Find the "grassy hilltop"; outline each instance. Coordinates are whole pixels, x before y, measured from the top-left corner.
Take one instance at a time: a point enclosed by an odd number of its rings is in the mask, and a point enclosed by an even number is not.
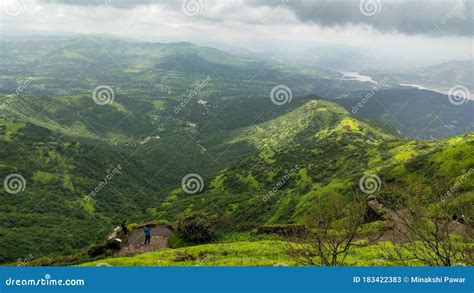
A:
[[[360,194],[359,181],[366,174],[376,174],[380,179],[380,190],[373,194],[382,198],[395,197],[384,187],[397,188],[417,185],[429,199],[426,206],[432,210],[440,198],[439,190],[446,192],[455,186],[454,192],[447,198],[450,213],[460,212],[459,207],[474,209],[474,176],[465,176],[474,166],[472,103],[453,108],[445,96],[431,92],[395,87],[378,91],[374,100],[353,116],[350,109],[373,89],[370,84],[344,80],[338,72],[240,57],[211,48],[185,43],[164,44],[131,42],[100,37],[79,37],[18,41],[2,39],[0,79],[0,179],[18,173],[25,178],[26,187],[13,195],[0,185],[0,263],[10,263],[27,256],[55,258],[85,252],[91,245],[103,242],[112,229],[126,219],[131,223],[161,220],[176,224],[185,213],[205,212],[220,219],[219,236],[210,244],[189,248],[195,259],[181,264],[192,264],[206,251],[217,258],[215,264],[238,264],[250,263],[247,252],[255,249],[265,255],[275,248],[275,260],[264,256],[258,264],[272,264],[290,261],[280,245],[286,242],[280,238],[254,236],[254,230],[265,225],[303,224],[323,200],[339,197],[346,201]],[[139,263],[152,264],[148,257],[160,256],[160,264],[171,264],[175,251],[166,250],[128,259],[109,260],[118,264]],[[197,172],[203,179],[202,191],[194,194],[184,193],[181,183],[183,176]],[[283,84],[291,89],[291,102],[278,106],[269,97],[273,87]],[[104,85],[111,87],[113,99],[101,106],[94,102],[94,89]],[[365,262],[365,255],[373,256],[372,248],[355,249],[354,264],[377,264],[377,256]],[[382,109],[395,113],[404,104],[402,127]],[[381,221],[365,225],[366,230],[377,231]],[[447,125],[434,118],[438,112],[444,112]],[[425,137],[440,137],[427,140],[412,140],[416,136]],[[246,235],[235,240],[234,235]]]

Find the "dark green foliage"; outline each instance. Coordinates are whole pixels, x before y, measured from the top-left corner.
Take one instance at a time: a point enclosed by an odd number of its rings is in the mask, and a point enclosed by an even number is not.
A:
[[[187,241],[198,243],[205,243],[215,239],[216,235],[216,229],[215,224],[216,218],[205,213],[201,212],[193,213],[183,216],[179,219],[178,224],[177,232],[180,237]]]
[[[355,111],[354,115],[361,118],[382,121],[378,124],[387,124],[392,128],[394,127],[400,130],[403,136],[420,139],[427,139],[452,136],[464,133],[472,130],[472,123],[474,108],[474,103],[467,103],[460,107],[455,106],[450,103],[447,95],[431,91],[412,89],[383,89],[374,93],[373,97],[360,108]],[[358,91],[352,93],[345,98],[338,99],[337,103],[341,105],[350,112],[368,95],[369,91]]]
[[[472,168],[472,134],[450,143],[444,140],[413,143],[399,139],[394,130],[380,122],[353,119],[348,112],[335,104],[317,99],[314,94],[329,93],[331,99],[353,90],[362,90],[335,101],[347,107],[366,93],[367,87],[338,79],[337,73],[312,69],[306,70],[276,63],[244,59],[210,48],[195,46],[187,43],[167,44],[134,43],[93,37],[82,37],[73,39],[24,42],[2,42],[0,106],[29,79],[21,93],[4,108],[0,108],[0,181],[13,172],[26,177],[26,190],[12,196],[0,188],[0,263],[6,263],[32,254],[36,259],[74,253],[94,244],[102,243],[111,230],[125,219],[137,223],[157,219],[176,220],[182,213],[199,212],[223,215],[219,229],[225,232],[248,231],[263,225],[299,223],[320,197],[327,197],[334,193],[349,196],[365,172],[380,173],[384,183],[429,182],[434,173],[453,185],[464,169]],[[414,108],[409,105],[403,119],[409,129],[425,127],[427,117],[422,112],[433,98],[419,91],[380,91],[378,98],[393,101],[388,107],[393,112],[410,97],[418,106],[417,98],[421,95],[422,105]],[[202,193],[189,195],[180,190],[181,179],[192,171],[203,176],[204,186]],[[272,88],[279,84],[289,85],[293,94],[293,102],[280,106],[273,105],[269,97]],[[93,88],[104,83],[115,90],[114,104],[98,106],[92,99]],[[93,197],[88,197],[108,173],[119,165],[123,166],[118,175]],[[369,103],[360,116],[379,119],[382,115],[375,103]],[[459,116],[463,122],[472,111],[469,103],[450,112],[449,117]],[[465,182],[457,190],[461,193],[469,193],[473,186]],[[196,87],[209,76],[211,80],[196,93]],[[446,105],[434,100],[433,107],[444,111]],[[435,125],[427,134],[438,135],[439,127]],[[343,124],[352,124],[351,132],[340,129]],[[298,164],[298,171],[282,180]],[[402,159],[394,158],[405,151],[408,155]],[[278,190],[268,196],[278,183]],[[108,54],[102,54],[101,48],[107,49]],[[212,232],[202,232],[204,238]],[[199,100],[207,101],[205,107]],[[181,106],[187,97],[189,102]]]

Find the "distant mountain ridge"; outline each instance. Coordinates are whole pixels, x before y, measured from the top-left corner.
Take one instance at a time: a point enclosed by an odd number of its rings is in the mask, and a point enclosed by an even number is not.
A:
[[[92,36],[78,36],[71,38],[60,38],[14,41],[2,40],[2,49],[0,57],[3,61],[0,71],[0,94],[8,95],[22,88],[21,95],[29,95],[36,99],[37,108],[43,106],[43,100],[62,97],[70,103],[72,99],[91,99],[94,88],[100,85],[110,86],[114,91],[117,105],[131,113],[130,119],[140,128],[145,129],[143,135],[149,135],[150,127],[143,125],[150,122],[137,122],[162,110],[172,114],[174,107],[187,97],[202,81],[210,77],[213,81],[197,95],[192,107],[200,99],[214,102],[213,108],[239,106],[241,99],[251,99],[263,107],[257,111],[265,111],[261,98],[269,102],[269,94],[275,86],[284,85],[290,88],[293,97],[318,96],[347,106],[347,102],[340,97],[355,98],[350,102],[356,104],[373,91],[374,84],[342,79],[340,73],[328,70],[295,64],[286,64],[277,60],[262,60],[240,57],[209,47],[199,46],[184,42],[178,43],[160,43],[130,42],[125,40]],[[418,108],[421,116],[429,118],[418,123],[415,115],[403,117],[408,122],[406,127],[401,127],[395,119],[388,119],[391,114],[401,115],[396,106],[393,110],[388,106],[392,101],[382,102],[386,109],[378,107],[376,103],[370,106],[372,116],[360,116],[364,118],[379,119],[393,127],[400,129],[404,135],[418,138],[452,136],[470,128],[474,122],[469,107],[442,106],[449,117],[458,116],[462,127],[445,128],[453,124],[453,119],[446,119],[445,125],[433,124],[434,129],[429,128],[430,115],[437,115],[438,105],[448,97],[441,97],[432,107],[430,102],[422,108],[417,107],[417,101],[426,101],[426,94],[421,91],[405,90],[398,84],[403,82],[396,76],[381,72],[371,77],[377,81],[388,79],[388,85],[381,90],[396,89],[398,99],[408,103],[407,108]],[[74,109],[78,104],[72,103],[68,108],[74,113],[80,112],[87,119],[92,106],[85,109]],[[16,110],[34,114],[39,109],[33,109],[31,104],[27,103]],[[127,133],[114,134],[114,140],[129,140],[123,135],[138,134],[133,131]],[[244,116],[231,120],[252,122]],[[68,111],[58,109],[57,118],[65,118],[60,116]],[[55,119],[44,110],[44,118]],[[379,91],[377,100],[385,99]],[[294,104],[287,104],[286,108],[293,108]],[[94,125],[100,133],[100,125]],[[27,81],[28,87],[20,86]],[[450,78],[443,78],[445,84]],[[160,109],[153,109],[158,103]],[[87,124],[83,129],[91,128]]]
[[[54,236],[74,231],[68,239],[50,237],[34,249],[34,255],[48,255],[52,253],[70,253],[104,237],[113,226],[125,217],[133,221],[140,221],[151,217],[172,220],[185,211],[206,211],[212,213],[223,213],[231,222],[234,230],[248,230],[264,224],[287,223],[298,223],[304,215],[310,211],[311,203],[318,198],[337,193],[349,196],[364,173],[378,174],[382,179],[402,183],[416,173],[425,184],[430,185],[428,174],[434,169],[450,183],[465,170],[473,167],[473,133],[446,140],[419,142],[405,141],[387,133],[373,122],[357,120],[341,107],[328,101],[312,100],[284,114],[257,124],[236,129],[218,136],[209,134],[199,139],[201,144],[189,144],[194,139],[186,139],[187,135],[174,137],[169,143],[158,141],[148,143],[139,148],[96,142],[78,142],[46,129],[28,123],[1,121],[1,125],[6,125],[0,143],[3,149],[0,168],[0,176],[5,177],[13,172],[20,174],[26,179],[27,188],[17,196],[1,196],[2,215],[10,220],[1,226],[3,261],[10,261],[20,256],[33,239],[55,231]],[[180,186],[180,178],[191,170],[203,176],[203,191],[196,194],[186,194]],[[107,175],[106,170],[116,169],[120,165],[120,171],[91,198],[90,194]],[[459,200],[472,201],[472,182],[468,181]],[[216,150],[223,159],[210,168],[203,165],[207,156],[216,157]],[[20,225],[18,216],[25,208],[34,220]],[[35,212],[34,203],[54,201],[54,205],[39,204],[39,210]],[[15,236],[18,232],[29,236],[20,241]],[[414,162],[419,166],[417,170],[405,169]],[[92,221],[96,228],[93,234],[87,228]],[[59,143],[62,147],[45,149],[46,144],[53,146]],[[53,217],[61,222],[51,227]],[[452,161],[461,154],[465,159]],[[9,229],[12,225],[16,227],[14,232]],[[164,165],[167,172],[160,173]]]
[[[366,71],[368,75],[378,78],[386,77],[392,81],[401,84],[414,84],[439,91],[444,93],[448,93],[450,89],[458,85],[466,86],[470,92],[474,94],[474,59],[469,60],[451,61],[436,65],[412,69],[401,72],[399,72]]]
[[[121,40],[80,37],[66,40],[2,42],[0,78],[0,178],[19,173],[26,181],[26,189],[13,196],[0,185],[0,213],[6,220],[0,223],[0,261],[4,263],[23,257],[26,251],[38,257],[73,253],[101,240],[112,228],[125,219],[135,223],[151,219],[175,220],[183,212],[202,211],[222,214],[240,231],[248,231],[263,224],[282,223],[299,223],[317,199],[335,193],[350,197],[364,173],[376,174],[386,181],[403,184],[410,180],[430,186],[433,173],[438,175],[452,185],[463,171],[473,167],[472,104],[455,107],[444,96],[425,91],[388,88],[377,90],[374,100],[366,104],[360,112],[352,113],[351,108],[374,90],[372,84],[341,80],[336,72],[237,57],[217,50],[185,43],[162,44],[129,42]],[[201,193],[190,194],[183,191],[182,180],[187,174],[199,174],[205,182]],[[472,183],[469,178],[458,200],[472,203]],[[445,130],[432,113],[451,123],[457,119],[456,128]],[[102,102],[93,92],[105,86],[108,90]],[[271,92],[284,88],[279,106]],[[119,166],[121,170],[106,184],[102,182]],[[400,138],[415,135],[420,131],[420,142]],[[453,137],[444,139],[421,140],[432,135]],[[401,119],[406,126],[401,128],[395,118]],[[402,116],[390,117],[401,110]]]

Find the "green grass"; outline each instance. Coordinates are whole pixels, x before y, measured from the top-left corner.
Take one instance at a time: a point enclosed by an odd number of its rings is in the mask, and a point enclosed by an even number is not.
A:
[[[132,223],[161,219],[173,221],[183,212],[204,211],[225,216],[229,221],[227,228],[238,231],[249,231],[265,223],[284,224],[300,221],[309,208],[321,197],[338,193],[349,196],[362,174],[369,171],[398,182],[429,185],[436,174],[451,185],[462,179],[462,170],[474,167],[473,134],[445,140],[414,142],[398,139],[379,124],[354,118],[341,106],[306,95],[347,89],[348,84],[325,86],[318,77],[331,77],[329,73],[283,65],[244,59],[215,50],[183,43],[158,46],[88,37],[81,38],[52,61],[47,57],[56,52],[58,43],[46,42],[33,46],[28,42],[6,42],[2,44],[9,56],[2,68],[5,74],[0,77],[6,86],[5,92],[12,92],[28,78],[32,83],[6,107],[0,107],[0,115],[15,118],[0,119],[0,180],[13,172],[22,174],[27,182],[27,190],[14,196],[0,196],[0,215],[5,220],[0,223],[0,263],[24,257],[25,251],[39,257],[64,255],[80,251],[89,245],[102,242],[112,229],[126,218]],[[184,100],[210,73],[200,58],[211,64],[219,64],[221,78],[214,78],[178,113],[174,113],[174,107]],[[200,194],[186,195],[180,187],[182,177],[191,171],[200,173],[206,186]],[[273,105],[268,96],[272,87],[280,83],[290,86],[294,97],[292,102],[281,107]],[[104,83],[116,90],[114,103],[107,106],[97,106],[91,95],[95,86]],[[83,198],[94,189],[111,168],[124,164],[123,173],[106,186],[95,198],[87,201]],[[460,183],[460,200],[472,202],[473,176]],[[297,173],[284,180],[278,191],[264,204],[262,199],[296,164],[301,167]],[[65,146],[63,151],[43,153],[42,145],[61,140]],[[76,78],[87,60],[96,60],[83,79]],[[97,56],[96,50],[98,43],[111,48],[110,53]],[[187,122],[196,123],[200,134],[189,133],[185,126]],[[139,146],[140,138],[159,135],[160,139]],[[269,69],[251,80],[255,69],[260,67]],[[209,109],[197,104],[198,99],[209,101]],[[19,64],[45,64],[41,67],[24,68]],[[110,63],[110,57],[120,61],[120,67]],[[406,116],[406,124],[419,116]],[[2,93],[0,105],[10,96]],[[31,247],[39,238],[43,244]],[[219,118],[210,119],[210,110]],[[23,72],[31,72],[31,76],[25,76]],[[186,55],[186,62],[179,64]]]
[[[130,257],[122,257],[112,258],[81,264],[81,266],[95,266],[99,265],[124,266],[266,266],[287,265],[291,266],[302,265],[287,253],[288,242],[279,240],[262,240],[260,241],[245,241],[214,244],[209,244],[173,249],[165,249],[137,255]],[[350,251],[346,259],[346,265],[357,266],[382,266],[401,265],[397,261],[381,259],[381,253],[380,246],[376,245],[370,245],[362,247],[353,247]],[[191,258],[184,261],[179,260],[178,256],[184,254]],[[389,243],[381,243],[381,245],[392,245]],[[419,265],[419,263],[413,263],[413,265]]]

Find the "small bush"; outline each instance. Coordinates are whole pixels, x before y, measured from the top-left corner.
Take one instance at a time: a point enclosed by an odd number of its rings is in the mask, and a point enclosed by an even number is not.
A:
[[[169,221],[162,219],[157,221],[156,222],[157,225],[162,225],[171,226],[171,223]]]
[[[203,213],[192,213],[188,215],[181,217],[178,222],[178,226],[177,233],[183,240],[192,242],[197,243],[205,243],[215,239],[216,235],[215,226],[215,218]]]

